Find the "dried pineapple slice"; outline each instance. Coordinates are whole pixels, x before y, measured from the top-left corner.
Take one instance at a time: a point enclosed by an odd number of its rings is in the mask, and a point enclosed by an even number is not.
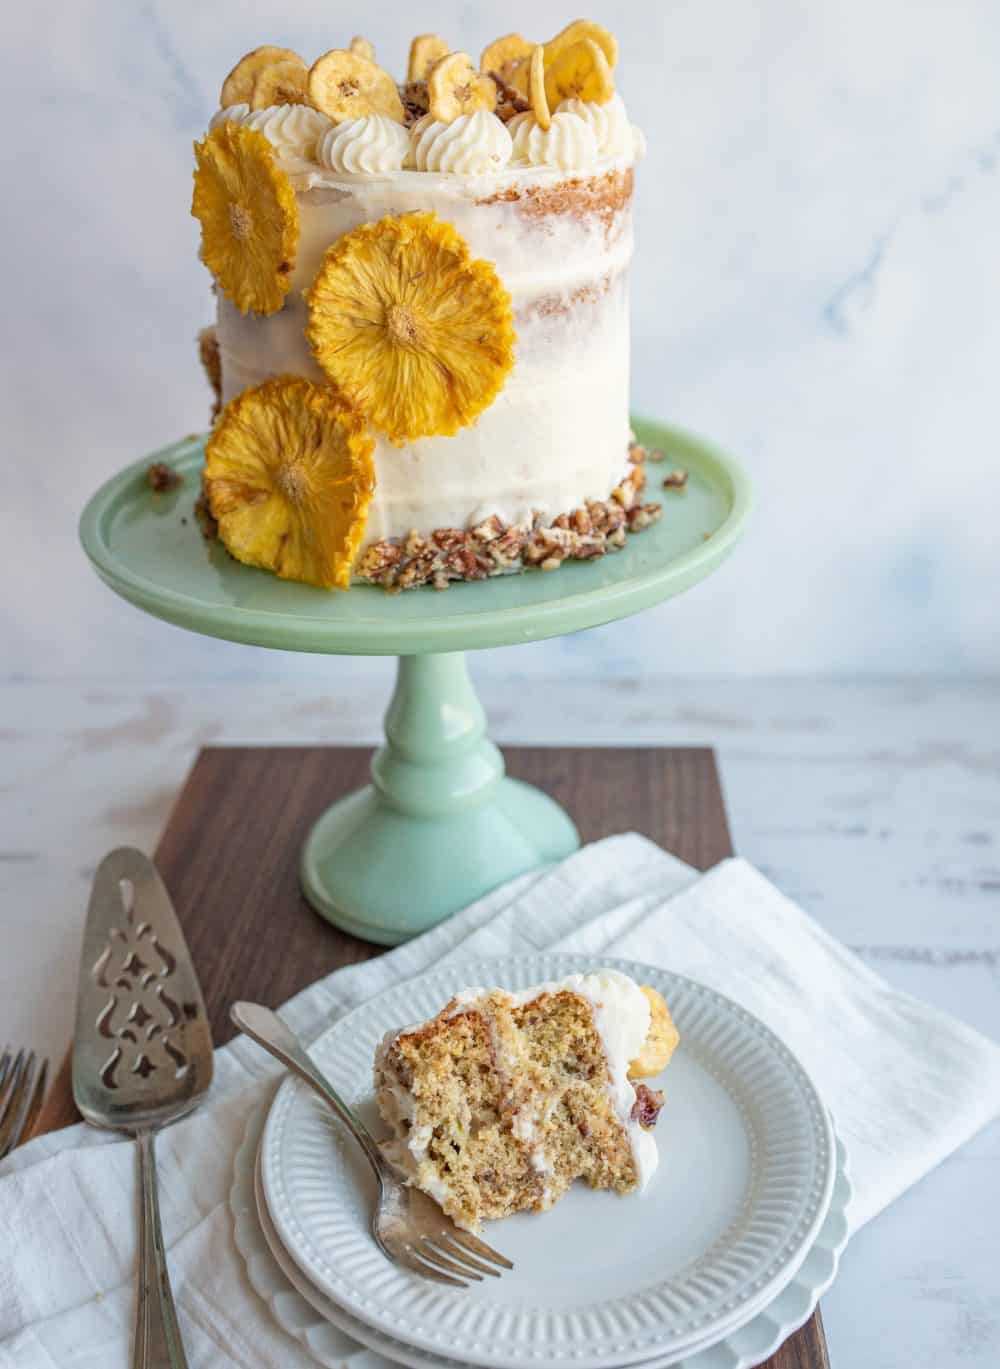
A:
[[[480,70],[485,74],[498,76],[503,82],[510,84],[512,76],[521,64],[529,59],[534,46],[520,35],[513,33],[496,40],[485,48],[480,58]]]
[[[363,417],[334,389],[296,377],[279,377],[242,393],[227,405],[206,446],[204,490],[225,548],[239,561],[274,572],[277,576],[325,588],[348,589],[352,565],[363,540],[375,478],[372,457],[374,442]]]
[[[412,40],[409,53],[407,79],[408,83],[427,80],[432,67],[452,50],[444,38],[436,34],[418,35]]]
[[[312,104],[336,122],[377,114],[384,115],[402,124],[405,116],[395,81],[389,74],[376,64],[355,52],[334,49],[321,56],[309,70],[308,89]]]
[[[242,313],[272,314],[283,307],[295,262],[299,233],[299,220],[295,194],[285,173],[277,166],[273,149],[264,134],[229,121],[213,129],[202,142],[195,145],[196,168],[191,212],[202,226],[201,257],[224,292]]]
[[[359,226],[329,247],[307,299],[309,316],[306,334],[318,362],[334,384],[396,445],[431,435],[451,435],[471,423],[495,400],[513,364],[515,339],[510,298],[490,262],[470,259],[468,245],[453,226],[430,213],[410,213]]]
[[[546,92],[544,49],[539,45],[534,48],[530,63],[528,89],[528,96],[536,123],[545,131],[551,127],[551,114]]]
[[[256,78],[266,67],[281,62],[292,61],[306,68],[304,60],[292,50],[271,46],[262,46],[246,54],[229,73],[222,86],[220,97],[220,108],[224,109],[237,104],[250,102]]]
[[[308,103],[308,70],[302,62],[280,61],[265,66],[256,76],[249,103],[252,111],[279,105]]]
[[[628,1076],[632,1080],[652,1077],[665,1069],[679,1042],[679,1034],[664,1000],[657,991],[648,986],[640,986],[650,1006],[651,1018],[647,1035],[639,1054],[629,1065]]]
[[[546,98],[551,107],[556,107],[562,99],[573,99],[600,104],[606,103],[614,93],[614,81],[611,69],[600,46],[593,39],[582,39],[565,48],[546,65],[544,79]]]
[[[602,50],[609,66],[615,68],[618,58],[618,44],[613,34],[601,25],[589,20],[580,19],[572,22],[545,45],[546,64],[551,64],[566,48],[583,39],[594,40]]]
[[[353,53],[360,56],[373,63],[376,63],[376,55],[374,46],[370,41],[361,36],[356,36],[351,39],[348,50]]]
[[[462,52],[452,52],[438,61],[431,69],[428,78],[429,111],[434,119],[449,123],[461,115],[483,110],[493,112],[496,106],[497,88],[491,77],[480,74],[473,65],[469,54]]]

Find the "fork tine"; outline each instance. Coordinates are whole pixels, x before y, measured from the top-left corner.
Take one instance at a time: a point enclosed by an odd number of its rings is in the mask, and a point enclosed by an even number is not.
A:
[[[398,1263],[403,1265],[422,1277],[450,1286],[465,1289],[467,1284],[460,1280],[438,1271],[418,1259],[411,1249],[393,1252],[392,1258]]]
[[[438,1245],[446,1254],[454,1256],[458,1260],[486,1275],[497,1278],[501,1277],[501,1271],[472,1255],[453,1238],[450,1233],[443,1232],[434,1237]]]
[[[21,1049],[9,1064],[5,1073],[3,1085],[0,1089],[0,1124],[5,1117],[10,1104],[10,1100],[16,1087],[24,1061],[25,1052]]]
[[[433,1265],[437,1268],[479,1282],[483,1281],[480,1275],[465,1267],[436,1248],[430,1242],[431,1238],[424,1236],[415,1250],[419,1256]]]
[[[12,1139],[16,1123],[19,1118],[25,1083],[34,1059],[33,1053],[27,1053],[22,1049],[15,1058],[6,1076],[3,1090],[0,1093],[0,1159],[4,1158],[12,1148]]]
[[[25,1139],[30,1139],[43,1102],[48,1072],[48,1059],[43,1059],[34,1074],[34,1078],[25,1091],[25,1097],[19,1121],[15,1128],[10,1147],[12,1149],[20,1144]]]
[[[464,1230],[455,1227],[447,1233],[450,1237],[471,1252],[485,1260],[491,1261],[506,1269],[514,1269],[513,1263],[476,1236]]]

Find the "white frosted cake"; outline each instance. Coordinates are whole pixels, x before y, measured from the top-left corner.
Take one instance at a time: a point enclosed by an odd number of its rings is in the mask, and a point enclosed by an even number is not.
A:
[[[621,1193],[643,1191],[659,1161],[653,1131],[664,1098],[640,1081],[664,1070],[679,1040],[663,998],[616,970],[577,974],[516,993],[478,988],[458,992],[433,1020],[389,1033],[377,1048],[374,1085],[380,1112],[392,1135],[385,1152],[409,1182],[431,1195],[459,1225],[477,1231],[482,1221],[524,1210],[542,1211],[552,1206],[576,1179]]]
[[[658,506],[640,504],[644,454],[630,437],[628,268],[632,252],[633,166],[642,144],[614,87],[615,39],[598,25],[578,20],[546,45],[532,45],[514,34],[488,47],[479,66],[432,34],[413,40],[408,81],[397,87],[363,39],[323,55],[311,68],[289,49],[257,48],[231,72],[198,159],[193,211],[203,223],[202,256],[216,277],[217,325],[201,339],[221,410],[207,448],[206,505],[232,555],[290,578],[342,588],[359,577],[396,589],[472,578],[604,554],[657,516]]]

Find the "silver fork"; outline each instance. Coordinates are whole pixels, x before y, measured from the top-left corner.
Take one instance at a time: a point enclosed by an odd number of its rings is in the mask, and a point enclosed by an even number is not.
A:
[[[0,1057],[0,1161],[11,1151],[33,1130],[42,1103],[48,1074],[48,1059],[37,1060],[35,1052],[21,1049],[15,1055],[7,1046]]]
[[[237,1001],[229,1012],[235,1025],[314,1089],[355,1137],[376,1174],[379,1196],[371,1223],[375,1241],[388,1258],[423,1277],[454,1287],[467,1288],[464,1278],[481,1282],[483,1274],[499,1278],[501,1269],[512,1269],[514,1264],[477,1237],[457,1227],[435,1201],[417,1189],[404,1184],[383,1156],[372,1135],[311,1059],[295,1034],[275,1012],[261,1005]]]

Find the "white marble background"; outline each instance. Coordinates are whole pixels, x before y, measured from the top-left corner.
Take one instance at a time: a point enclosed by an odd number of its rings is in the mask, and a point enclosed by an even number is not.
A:
[[[717,745],[737,849],[889,978],[1000,1038],[1000,688],[1000,444],[997,439],[1000,386],[1000,8],[994,0],[673,0],[593,9],[622,39],[621,89],[651,143],[640,177],[634,319],[636,408],[702,431],[744,456],[759,489],[760,512],[736,560],[694,593],[631,622],[569,639],[475,656],[473,666],[499,741]],[[198,638],[144,618],[96,583],[75,543],[78,510],[99,481],[126,462],[204,424],[208,402],[193,343],[211,308],[189,208],[192,139],[203,130],[224,73],[244,50],[270,40],[314,54],[363,30],[398,70],[413,29],[437,29],[473,50],[512,27],[544,38],[580,11],[547,1],[348,5],[345,0],[34,0],[0,9],[8,113],[0,143],[0,329],[4,358],[0,386],[0,1032],[59,1056],[70,1026],[79,933],[90,875],[104,849],[128,841],[151,850],[197,748],[207,743],[373,741],[390,681],[390,662],[286,656]],[[998,1187],[1000,1128],[993,1126],[859,1236],[825,1305],[834,1369],[994,1369],[1000,1359]]]
[[[656,668],[689,673],[852,672],[962,673],[1000,668],[997,510],[1000,505],[1000,172],[1000,9],[994,0],[684,0],[632,3],[604,7],[621,40],[620,86],[651,147],[640,178],[634,300],[635,407],[712,435],[745,458],[760,489],[760,513],[735,566],[685,600],[659,609],[640,638],[627,626],[522,652],[518,668],[543,675],[568,667],[606,676]],[[5,466],[0,561],[26,588],[0,604],[5,671],[29,674],[87,673],[159,677],[163,670],[289,675],[309,664],[167,631],[116,602],[84,570],[74,535],[79,507],[101,478],[140,454],[205,424],[207,398],[192,339],[210,313],[207,275],[196,259],[197,224],[189,217],[192,139],[203,130],[225,72],[245,49],[272,40],[314,55],[364,29],[386,64],[401,71],[411,31],[437,29],[473,51],[511,27],[544,38],[578,13],[575,0],[351,4],[346,0],[145,0],[39,0],[2,8],[7,116],[1,147],[5,209],[2,219]]]

